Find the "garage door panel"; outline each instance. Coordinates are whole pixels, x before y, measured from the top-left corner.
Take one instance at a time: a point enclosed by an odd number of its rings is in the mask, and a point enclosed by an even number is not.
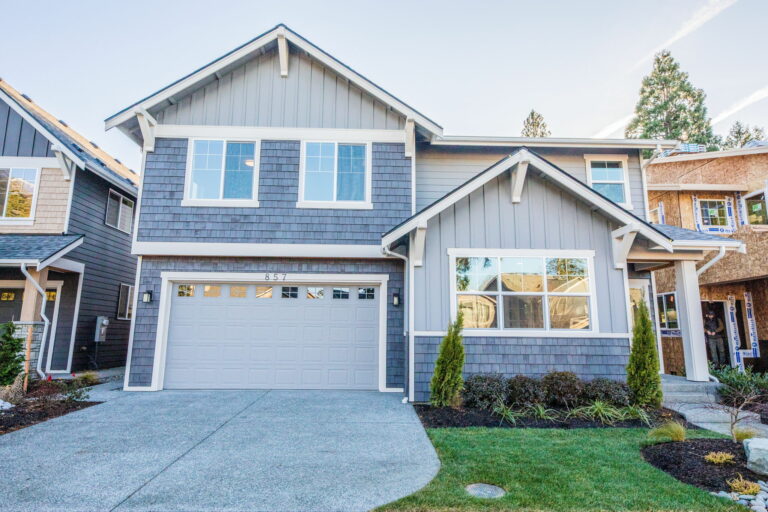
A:
[[[215,295],[215,286],[221,286],[219,296],[205,296],[203,286],[195,284],[193,296],[177,296],[178,284],[173,289],[166,358],[165,388],[266,388],[307,389],[376,389],[378,385],[378,287],[374,299],[358,299],[358,288],[345,285],[338,288],[348,289],[349,299],[333,298],[333,285],[316,286],[286,285],[296,287],[296,298],[282,298],[282,285],[272,286],[272,298],[257,298],[257,294],[268,295],[263,289],[251,284],[219,285],[212,284],[208,294]]]

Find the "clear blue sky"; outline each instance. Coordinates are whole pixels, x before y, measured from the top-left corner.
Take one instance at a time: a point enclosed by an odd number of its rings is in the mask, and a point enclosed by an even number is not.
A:
[[[443,125],[447,134],[519,135],[523,119],[532,107],[543,113],[554,136],[575,137],[596,135],[632,112],[642,77],[651,69],[650,52],[679,35],[669,47],[696,86],[705,89],[710,116],[715,117],[759,90],[768,96],[768,66],[764,65],[768,0],[519,1],[279,1],[95,1],[87,0],[10,2],[3,1],[3,50],[0,54],[0,76],[135,169],[139,161],[138,148],[117,130],[104,133],[104,118],[281,22]],[[724,133],[734,120],[768,126],[768,99],[761,99],[714,126],[717,133]]]

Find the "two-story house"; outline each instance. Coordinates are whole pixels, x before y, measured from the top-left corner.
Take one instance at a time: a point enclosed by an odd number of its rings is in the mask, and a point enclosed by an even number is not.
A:
[[[765,199],[768,180],[768,144],[724,151],[684,153],[655,159],[648,167],[649,202],[652,222],[666,223],[704,233],[711,233],[745,242],[746,253],[712,254],[698,268],[703,313],[713,312],[718,326],[723,328],[708,345],[708,358],[715,363],[764,370],[768,368],[765,342],[768,338],[768,259],[765,252],[768,247],[768,216]],[[684,374],[684,358],[678,323],[674,277],[667,269],[655,273],[659,319],[662,337],[664,367],[668,373]]]
[[[19,335],[27,338],[31,350],[30,373],[40,378],[79,370],[124,366],[132,312],[136,259],[130,251],[134,207],[137,194],[135,173],[4,81],[0,80],[0,252],[0,323],[16,321]],[[97,321],[102,329],[97,335]]]
[[[369,389],[404,393],[411,400],[426,400],[439,342],[458,311],[464,312],[465,375],[487,372],[539,375],[555,369],[573,371],[584,377],[623,378],[629,351],[634,300],[650,300],[650,267],[675,265],[682,302],[699,304],[695,264],[709,250],[740,247],[740,243],[713,235],[647,223],[641,150],[676,145],[672,141],[446,136],[442,126],[281,24],[105,120],[107,129],[118,128],[142,147],[143,157],[133,251],[140,259],[126,389],[215,388]],[[707,381],[706,357],[696,351],[688,378]],[[695,352],[697,331],[683,328],[685,338]]]

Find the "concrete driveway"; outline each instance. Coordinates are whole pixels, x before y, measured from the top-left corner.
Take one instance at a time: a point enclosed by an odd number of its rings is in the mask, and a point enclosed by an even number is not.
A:
[[[155,393],[128,393],[114,391],[92,393],[92,399],[110,398],[109,402],[0,437],[0,510],[7,511],[300,511],[367,510],[413,493],[431,480],[439,468],[439,461],[411,406],[400,402],[401,395],[372,392],[296,391],[166,391]]]

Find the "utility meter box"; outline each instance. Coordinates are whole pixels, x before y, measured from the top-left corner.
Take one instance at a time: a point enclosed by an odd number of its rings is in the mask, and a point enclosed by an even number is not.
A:
[[[94,341],[98,343],[106,341],[107,330],[109,323],[108,317],[104,316],[98,316],[96,319],[96,327],[95,332]]]

